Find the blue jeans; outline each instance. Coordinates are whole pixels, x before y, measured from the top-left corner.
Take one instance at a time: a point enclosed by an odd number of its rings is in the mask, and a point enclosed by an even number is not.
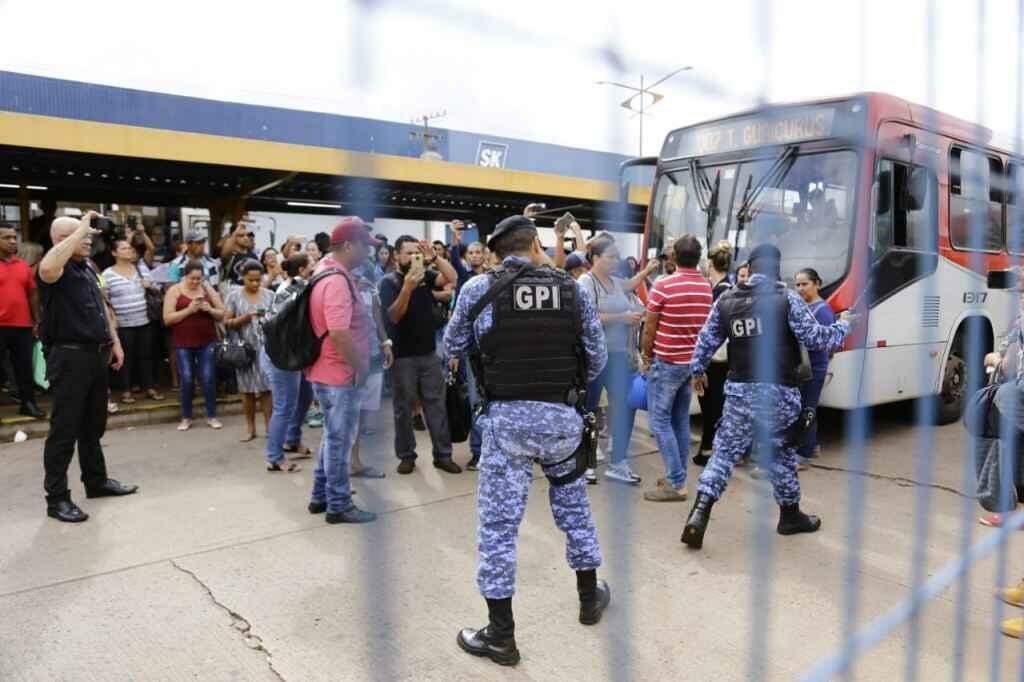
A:
[[[358,431],[360,402],[359,389],[353,385],[338,386],[313,382],[312,387],[324,416],[323,432],[317,460],[311,497],[312,502],[327,502],[327,512],[336,513],[343,512],[352,506],[349,470],[351,452]]]
[[[827,367],[820,370],[814,369],[811,381],[800,386],[800,390],[803,408],[811,407],[817,411],[827,372]],[[813,457],[813,452],[817,444],[817,418],[813,424],[806,437],[805,444],[799,448],[798,453],[803,458]]]
[[[611,411],[612,450],[610,463],[614,465],[624,462],[628,455],[628,451],[635,418],[635,410],[629,408],[627,398],[629,394],[633,375],[626,352],[610,352],[604,369],[588,386],[587,402],[586,407],[589,412],[595,410],[599,403],[602,389],[607,389]]]
[[[301,431],[307,411],[312,400],[312,386],[304,377],[302,371],[286,371],[275,367],[263,349],[260,353],[260,366],[266,378],[271,390],[273,409],[267,437],[266,457],[268,464],[281,463],[285,458],[283,447],[287,445],[299,445],[301,441]]]
[[[690,424],[689,413],[691,399],[690,368],[688,364],[674,364],[655,359],[647,376],[648,412],[650,426],[666,466],[666,480],[676,490],[682,489],[686,483],[687,476],[686,455],[689,451]]]
[[[216,391],[215,342],[204,347],[196,348],[175,348],[176,357],[180,382],[180,391],[181,413],[183,419],[192,419],[193,383],[197,372],[205,402],[206,415],[208,419],[216,418]]]

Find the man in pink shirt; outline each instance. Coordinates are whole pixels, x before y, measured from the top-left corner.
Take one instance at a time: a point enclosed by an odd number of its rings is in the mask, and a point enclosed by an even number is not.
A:
[[[326,512],[326,523],[365,523],[375,520],[376,514],[361,510],[353,504],[349,476],[350,457],[359,421],[360,389],[369,374],[369,314],[356,291],[351,270],[366,261],[371,248],[381,244],[371,236],[366,224],[357,217],[345,217],[334,227],[330,240],[330,252],[317,264],[316,274],[329,270],[337,271],[337,275],[323,278],[310,294],[309,307],[311,325],[319,338],[325,335],[318,360],[305,371],[325,418],[309,507],[310,513]]]

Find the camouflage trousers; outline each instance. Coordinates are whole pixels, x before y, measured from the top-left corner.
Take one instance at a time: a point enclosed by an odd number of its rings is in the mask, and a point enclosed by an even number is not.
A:
[[[801,398],[798,389],[775,384],[726,382],[726,396],[722,416],[713,443],[713,453],[699,480],[698,491],[718,500],[724,492],[735,466],[749,450],[756,438],[759,445],[768,441],[770,448],[761,448],[755,462],[769,472],[776,502],[780,505],[798,504],[800,500],[800,486],[797,474],[797,448],[784,441],[783,433],[798,417],[801,407]]]
[[[482,417],[482,453],[479,469],[478,506],[479,515],[478,538],[479,561],[477,577],[478,588],[486,599],[510,598],[515,592],[518,530],[526,509],[529,489],[534,476],[534,461],[548,465],[544,472],[553,476],[565,475],[575,467],[574,459],[557,466],[549,466],[566,458],[576,449],[580,439],[535,435],[524,439],[522,432],[507,432],[492,420]],[[548,486],[549,503],[556,526],[566,535],[566,560],[573,570],[597,569],[602,560],[587,494],[585,480],[582,476],[574,482],[560,486],[552,486],[544,478],[538,483]]]

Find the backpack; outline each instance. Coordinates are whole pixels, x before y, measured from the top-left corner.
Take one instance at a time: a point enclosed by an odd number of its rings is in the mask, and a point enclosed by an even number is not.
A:
[[[264,349],[274,366],[283,371],[298,371],[313,365],[319,357],[323,341],[327,335],[318,336],[313,329],[309,307],[309,301],[315,285],[322,280],[333,275],[341,275],[346,279],[354,305],[358,298],[350,279],[337,269],[329,269],[313,276],[304,288],[292,297],[280,304],[274,316],[263,324]]]

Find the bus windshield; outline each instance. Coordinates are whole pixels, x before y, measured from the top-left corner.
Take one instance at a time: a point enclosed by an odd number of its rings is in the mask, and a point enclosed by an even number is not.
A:
[[[788,279],[799,269],[811,267],[818,271],[825,287],[838,281],[846,274],[853,225],[854,197],[858,160],[854,151],[800,153],[762,189],[750,206],[750,219],[740,229],[735,213],[742,203],[748,187],[753,191],[772,165],[771,158],[717,166],[703,164],[697,169],[711,179],[719,178],[718,215],[711,232],[712,242],[726,238],[738,249],[734,262],[741,263],[755,246],[764,243],[774,243],[782,253],[782,275]],[[697,188],[688,168],[662,174],[656,184],[648,241],[648,258],[659,253],[670,243],[683,234],[694,234],[707,249],[708,219],[696,194]]]

